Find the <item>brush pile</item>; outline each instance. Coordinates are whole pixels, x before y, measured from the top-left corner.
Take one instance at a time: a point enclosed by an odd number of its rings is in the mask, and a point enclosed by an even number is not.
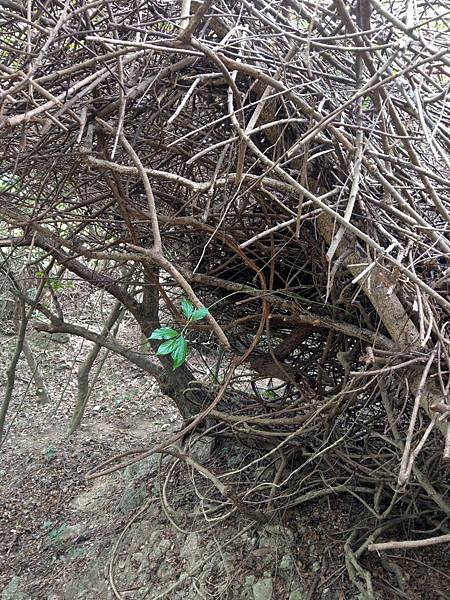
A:
[[[425,2],[247,0],[123,2],[106,0],[24,4],[0,0],[1,165],[0,219],[13,229],[1,243],[10,264],[20,246],[30,246],[50,271],[62,267],[117,296],[139,321],[138,304],[148,285],[159,292],[159,322],[167,326],[183,322],[178,299],[186,294],[195,305],[209,307],[208,318],[193,327],[190,339],[192,388],[216,388],[220,396],[201,433],[247,449],[246,459],[233,469],[219,450],[207,469],[188,453],[172,449],[174,461],[181,461],[208,485],[215,518],[224,519],[236,511],[256,520],[326,495],[341,493],[361,503],[362,518],[345,543],[347,570],[359,588],[373,597],[372,579],[359,560],[366,549],[377,549],[377,540],[398,537],[423,545],[449,540],[450,375],[450,63],[447,1],[431,5]],[[130,269],[127,297],[116,294],[124,269]],[[420,522],[421,536],[408,533]]]

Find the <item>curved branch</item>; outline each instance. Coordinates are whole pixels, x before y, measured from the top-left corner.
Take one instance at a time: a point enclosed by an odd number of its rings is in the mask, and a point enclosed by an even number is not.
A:
[[[108,336],[104,336],[86,328],[77,325],[71,324],[54,317],[51,323],[47,323],[36,320],[32,320],[31,324],[35,330],[48,333],[67,333],[81,337],[94,343],[102,347],[106,348],[128,360],[154,377],[159,381],[163,378],[164,370],[153,363],[144,355],[127,348],[118,342],[114,337]]]

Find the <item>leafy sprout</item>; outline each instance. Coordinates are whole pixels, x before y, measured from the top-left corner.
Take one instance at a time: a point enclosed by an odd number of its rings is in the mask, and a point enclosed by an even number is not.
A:
[[[187,320],[186,324],[180,332],[170,327],[162,327],[154,330],[148,339],[151,340],[161,340],[162,342],[159,346],[156,354],[159,356],[166,355],[170,355],[172,359],[173,370],[182,365],[186,360],[189,348],[188,343],[184,336],[184,334],[192,322],[199,321],[205,318],[208,313],[208,309],[204,307],[199,308],[195,308],[187,298],[183,298],[181,302],[181,311]]]
[[[367,110],[371,108],[372,101],[370,96],[365,96],[362,102],[362,106],[363,110]]]

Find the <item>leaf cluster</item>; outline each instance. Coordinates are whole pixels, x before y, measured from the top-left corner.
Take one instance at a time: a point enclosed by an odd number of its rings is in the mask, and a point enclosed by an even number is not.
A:
[[[208,309],[204,307],[199,308],[195,308],[188,299],[183,298],[180,305],[182,313],[187,321],[181,332],[169,327],[162,327],[154,330],[148,339],[151,340],[164,340],[159,346],[156,354],[159,356],[166,355],[170,355],[172,360],[173,371],[186,362],[189,348],[184,333],[192,322],[199,321],[206,317],[208,313]]]

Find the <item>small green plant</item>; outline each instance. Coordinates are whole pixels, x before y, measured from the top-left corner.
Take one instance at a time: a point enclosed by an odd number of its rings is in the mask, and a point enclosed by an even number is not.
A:
[[[158,21],[160,22],[155,23],[154,27],[157,31],[161,31],[167,34],[171,34],[174,30],[175,28],[173,24],[169,22],[162,21]]]
[[[56,450],[55,446],[53,444],[49,444],[43,451],[44,459],[47,462],[51,462],[56,456],[57,451]]]
[[[65,286],[64,281],[63,283],[60,279],[53,277],[47,277],[46,285],[52,288],[54,292],[58,292],[62,290]],[[42,271],[38,271],[35,275],[39,278],[42,278],[46,276],[46,273]]]
[[[154,330],[148,339],[151,340],[164,340],[159,346],[156,355],[170,355],[172,359],[173,370],[182,365],[186,360],[188,352],[188,343],[184,336],[185,331],[187,330],[191,323],[204,319],[208,313],[208,309],[203,307],[195,309],[188,299],[183,298],[181,302],[181,310],[187,321],[180,333],[171,327],[162,327]]]
[[[54,544],[59,544],[63,542],[62,535],[66,529],[68,525],[64,523],[58,527],[55,528],[50,530],[47,535],[51,542],[56,543]]]
[[[42,528],[44,529],[48,529],[53,525],[53,521],[51,520],[47,520],[42,524]]]
[[[279,397],[277,395],[276,393],[273,389],[269,388],[263,392],[263,397],[264,397],[270,400],[273,400]]]
[[[66,529],[68,525],[64,523],[60,526],[54,527],[55,523],[51,520],[45,520],[41,526],[41,528],[47,532],[47,536],[50,541],[57,544],[63,542],[61,536]]]
[[[367,110],[371,108],[372,101],[370,96],[366,96],[363,100],[362,105],[363,110]]]

